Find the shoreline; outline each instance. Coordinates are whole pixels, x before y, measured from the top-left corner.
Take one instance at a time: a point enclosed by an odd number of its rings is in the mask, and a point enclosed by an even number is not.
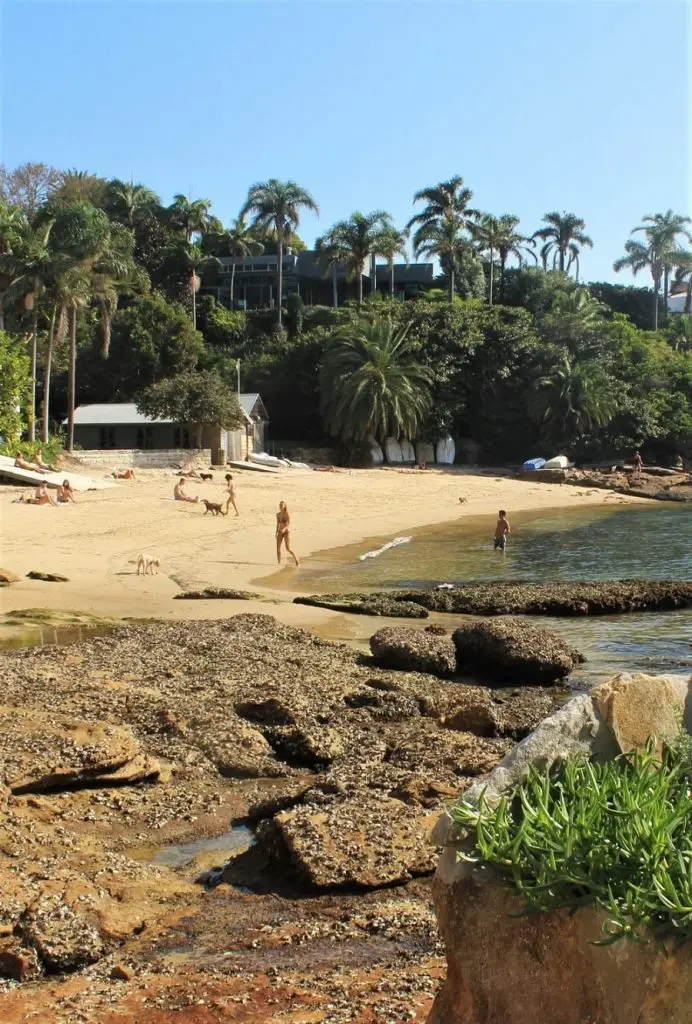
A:
[[[20,581],[0,590],[0,608],[4,614],[30,609],[87,614],[101,618],[183,620],[217,619],[244,612],[266,612],[288,625],[326,628],[338,613],[291,604],[292,597],[306,592],[298,585],[301,569],[286,566],[278,571],[273,563],[274,509],[280,497],[288,501],[292,517],[292,542],[308,570],[321,558],[357,544],[362,551],[397,536],[457,523],[465,530],[475,528],[504,504],[514,517],[584,507],[614,508],[647,500],[597,490],[517,480],[484,472],[432,470],[425,474],[374,469],[332,475],[296,471],[294,475],[272,477],[236,475],[240,518],[205,516],[197,505],[172,502],[169,497],[176,474],[171,471],[152,470],[116,489],[79,494],[77,505],[53,508],[11,504],[22,488],[0,487],[3,537],[2,565],[20,577]],[[181,590],[223,586],[257,591],[261,601],[172,601]],[[138,577],[133,562],[140,551],[150,551],[162,561],[159,575]],[[188,492],[218,501],[223,477],[215,475],[214,483],[188,482]],[[67,583],[46,583],[24,578],[29,570],[61,573],[69,579]],[[0,637],[26,632],[25,626],[0,626]]]

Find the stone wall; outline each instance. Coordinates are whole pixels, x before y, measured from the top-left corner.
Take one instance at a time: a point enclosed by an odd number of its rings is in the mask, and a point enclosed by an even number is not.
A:
[[[209,465],[211,457],[211,449],[166,449],[162,450],[148,449],[105,449],[103,450],[91,450],[74,452],[74,457],[86,465],[114,467],[121,469],[130,468],[170,468],[174,466],[200,462]]]

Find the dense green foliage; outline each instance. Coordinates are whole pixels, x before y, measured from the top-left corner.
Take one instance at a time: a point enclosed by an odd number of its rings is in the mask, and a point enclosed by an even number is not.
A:
[[[604,764],[593,764],[585,760],[567,761],[557,772],[533,767],[514,795],[503,797],[495,808],[481,798],[478,805],[462,801],[450,809],[451,818],[465,829],[473,829],[475,844],[473,852],[459,855],[465,860],[491,865],[518,889],[530,910],[547,912],[559,908],[594,904],[609,915],[603,927],[603,945],[625,937],[642,941],[648,933],[692,938],[692,765],[689,744],[665,753],[662,764],[655,759],[651,743],[645,752],[630,754]]]
[[[227,229],[213,214],[209,201],[177,195],[168,207],[144,185],[33,164],[0,173],[0,321],[36,367],[22,425],[31,440],[34,418],[42,418],[42,438],[79,403],[136,400],[145,388],[182,373],[213,371],[235,390],[238,359],[243,390],[260,390],[271,416],[271,436],[278,440],[324,442],[327,437],[356,438],[348,402],[334,403],[334,353],[347,335],[366,332],[380,340],[370,351],[371,371],[388,349],[382,339],[405,336],[406,360],[420,374],[400,383],[421,398],[415,420],[401,412],[386,419],[392,434],[418,433],[434,441],[442,431],[479,443],[482,459],[505,461],[562,450],[576,458],[625,456],[635,445],[657,460],[692,454],[692,320],[667,314],[664,297],[669,287],[692,287],[692,253],[686,248],[687,220],[670,211],[645,217],[630,241],[645,248],[654,288],[631,288],[605,283],[577,285],[578,255],[591,244],[581,217],[551,212],[533,237],[522,233],[516,216],[495,217],[472,208],[473,193],[458,176],[416,192],[412,221],[400,232],[385,211],[352,215],[328,230],[318,248],[348,270],[350,300],[334,308],[306,306],[298,295],[288,295],[284,311],[271,308],[244,311],[220,305],[213,293],[221,257],[244,258],[306,247],[296,233],[302,211],[316,208],[311,194],[295,182],[270,179],[252,187],[240,216]],[[362,270],[372,259],[405,261],[409,244],[414,253],[438,258],[440,272],[432,289],[407,301],[395,301],[392,275],[388,295],[364,295]],[[339,380],[344,393],[363,395],[363,365],[357,361]]]
[[[187,371],[159,381],[142,391],[137,402],[138,410],[153,418],[169,419],[175,422],[190,424],[196,431],[196,448],[202,448],[202,431],[205,426],[219,426],[225,429],[231,429],[242,425],[243,419],[237,396],[219,375],[211,371]]]
[[[23,425],[26,421],[26,407],[31,389],[30,362],[25,349],[20,341],[0,330],[0,438],[5,445],[13,445],[19,440]]]

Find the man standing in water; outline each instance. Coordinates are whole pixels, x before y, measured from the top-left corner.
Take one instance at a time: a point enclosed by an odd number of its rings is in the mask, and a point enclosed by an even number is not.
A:
[[[506,549],[507,537],[511,532],[511,528],[506,516],[506,510],[500,510],[498,520],[496,526],[494,540],[494,548],[504,552]]]

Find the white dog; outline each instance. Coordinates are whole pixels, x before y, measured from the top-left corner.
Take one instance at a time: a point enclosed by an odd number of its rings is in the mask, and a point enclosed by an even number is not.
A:
[[[139,575],[141,570],[143,570],[143,574],[154,574],[159,567],[159,559],[148,553],[139,553],[137,560],[137,575]]]

